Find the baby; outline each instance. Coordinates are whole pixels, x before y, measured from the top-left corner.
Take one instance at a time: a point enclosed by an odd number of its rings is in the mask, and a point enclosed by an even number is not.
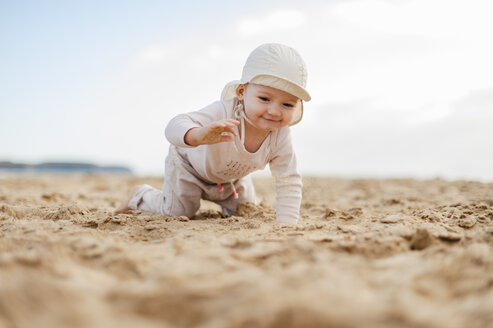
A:
[[[225,217],[235,213],[239,204],[250,202],[257,204],[255,190],[249,173],[263,169],[268,163],[276,184],[276,222],[297,224],[302,196],[302,180],[298,170],[291,140],[289,126],[299,123],[303,114],[303,102],[312,99],[305,89],[307,77],[306,65],[296,50],[284,45],[271,43],[259,46],[250,54],[243,68],[241,80],[228,83],[222,92],[221,99],[198,111],[178,115],[169,122],[164,133],[171,144],[165,163],[165,176],[162,191],[147,185],[141,185],[132,190],[127,200],[114,213],[119,214],[131,209],[148,211],[173,216],[193,216],[199,208],[201,198],[221,205]]]

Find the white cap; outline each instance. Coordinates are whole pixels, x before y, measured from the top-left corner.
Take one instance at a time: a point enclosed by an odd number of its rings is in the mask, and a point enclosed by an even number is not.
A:
[[[306,90],[307,72],[306,66],[303,60],[297,51],[290,47],[281,44],[271,43],[261,45],[252,51],[244,65],[241,80],[231,81],[225,86],[221,95],[221,99],[226,100],[230,100],[236,97],[236,89],[240,84],[253,83],[271,87],[284,91],[297,97],[301,100],[296,108],[294,115],[290,125],[296,124],[301,120],[303,113],[303,105],[302,101],[308,101],[312,98]]]

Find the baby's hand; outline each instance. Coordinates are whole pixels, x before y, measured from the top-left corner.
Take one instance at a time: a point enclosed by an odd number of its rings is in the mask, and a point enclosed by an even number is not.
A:
[[[213,144],[223,142],[229,142],[234,141],[234,136],[237,136],[237,131],[233,128],[238,125],[239,125],[239,121],[231,119],[227,119],[223,120],[217,121],[203,127],[199,128],[193,128],[188,131],[185,135],[184,141],[191,146],[195,146],[207,144]]]

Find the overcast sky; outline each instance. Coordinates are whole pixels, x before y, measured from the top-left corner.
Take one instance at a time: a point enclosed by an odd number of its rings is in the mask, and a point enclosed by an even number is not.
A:
[[[22,1],[0,1],[0,159],[33,163],[57,160],[127,165],[140,174],[162,175],[169,144],[162,134],[167,123],[175,114],[199,109],[218,99],[225,83],[240,78],[243,64],[251,50],[264,42],[278,42],[292,46],[300,52],[308,66],[308,88],[313,100],[305,104],[304,120],[292,130],[300,170],[303,174],[354,177],[402,177],[493,180],[493,43],[490,38],[493,25],[491,1],[400,0],[274,1]]]

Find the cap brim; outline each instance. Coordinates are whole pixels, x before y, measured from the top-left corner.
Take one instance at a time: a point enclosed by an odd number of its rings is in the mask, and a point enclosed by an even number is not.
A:
[[[252,78],[250,82],[267,86],[275,88],[286,92],[293,95],[302,100],[306,101],[310,101],[311,97],[309,93],[301,86],[296,83],[285,78],[273,75],[267,74],[261,74],[263,75],[258,75]]]

